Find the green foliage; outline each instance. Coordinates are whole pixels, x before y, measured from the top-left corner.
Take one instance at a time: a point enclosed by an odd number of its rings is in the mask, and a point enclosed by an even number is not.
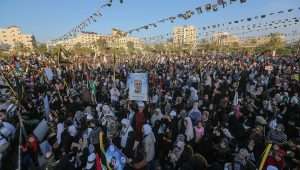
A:
[[[4,52],[0,50],[0,60],[7,60],[9,58],[9,54]]]
[[[274,50],[278,49],[283,48],[285,44],[284,43],[283,39],[280,36],[280,34],[275,33],[271,33],[273,34],[270,34],[270,38],[269,42],[266,43],[266,45],[270,50]]]
[[[45,44],[39,44],[35,46],[34,50],[37,54],[44,55],[47,53],[48,49],[47,50],[47,45]]]
[[[83,56],[90,56],[94,54],[94,51],[91,49],[87,47],[83,46],[79,43],[77,43],[77,45],[76,43],[72,49],[72,53],[76,55]]]
[[[128,41],[126,45],[127,45],[127,47],[129,54],[133,54],[135,52],[134,43],[132,41]]]
[[[100,51],[104,51],[108,48],[108,44],[106,40],[105,39],[101,39],[101,38],[97,40],[95,46],[96,44],[96,46]]]
[[[17,43],[16,43],[12,51],[14,54],[21,53],[23,53],[21,54],[27,53],[31,51],[30,48],[26,47],[23,43],[19,42]]]

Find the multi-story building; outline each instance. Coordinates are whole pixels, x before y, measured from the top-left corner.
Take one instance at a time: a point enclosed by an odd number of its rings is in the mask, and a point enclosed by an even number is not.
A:
[[[112,36],[115,37],[123,37],[127,36],[127,33],[123,31],[119,30],[121,29],[112,28]]]
[[[266,36],[259,36],[247,37],[243,42],[243,46],[248,47],[254,47],[262,45],[268,43],[270,41],[271,37],[270,35]],[[285,40],[286,42],[286,38],[283,34],[279,34],[278,32],[278,36],[280,40],[284,42]]]
[[[127,36],[127,34],[117,29],[112,29],[112,35],[101,35],[94,32],[83,32],[81,33],[77,36],[76,37],[61,41],[56,42],[52,44],[47,44],[51,46],[60,45],[61,45],[68,49],[73,47],[77,44],[80,43],[82,46],[91,48],[96,50],[95,42],[100,39],[102,39],[106,41],[108,47],[115,48],[124,48],[126,51],[128,42],[132,42],[134,46],[134,48],[142,48],[143,44],[138,38],[132,37]]]
[[[240,39],[238,37],[227,32],[219,32],[214,34],[213,33],[212,40],[212,41],[217,43],[219,45],[225,46],[235,44],[233,43],[238,43],[238,44],[240,43]]]
[[[32,49],[36,42],[34,36],[29,34],[24,34],[19,27],[15,26],[9,26],[11,27],[4,28],[0,28],[0,44],[5,44],[10,46],[10,49],[12,49],[16,44],[21,43],[26,47]]]
[[[137,49],[141,49],[143,48],[143,44],[141,40],[135,37],[134,37],[124,36],[126,37],[121,37],[114,40],[114,44],[113,46],[117,48],[124,48],[126,51],[128,48],[128,43],[131,42],[133,43],[133,47]]]
[[[83,46],[88,47],[93,47],[96,41],[100,39],[110,40],[110,37],[102,35],[96,34],[98,33],[90,32],[83,32],[81,33],[75,37],[69,39],[56,42],[50,45],[56,46],[54,45],[61,45],[68,49],[68,48],[72,48],[74,46],[79,43],[80,44]]]
[[[177,45],[185,45],[183,44],[190,45],[196,45],[197,41],[197,28],[193,26],[189,25],[191,26],[179,26],[174,28],[173,31],[173,43]]]

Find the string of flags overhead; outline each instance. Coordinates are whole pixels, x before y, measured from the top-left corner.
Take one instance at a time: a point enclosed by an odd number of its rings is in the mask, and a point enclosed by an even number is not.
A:
[[[244,25],[240,25],[235,27],[224,27],[220,29],[216,29],[206,30],[208,31],[201,33],[200,31],[199,35],[204,35],[209,33],[210,32],[214,32],[219,31],[217,32],[224,31],[241,30],[253,30],[262,29],[266,27],[272,27],[276,29],[277,28],[286,27],[290,24],[295,24],[299,23],[299,17],[289,17],[291,18],[286,18],[282,19],[274,20],[268,22],[260,23],[256,23]]]
[[[252,17],[248,17],[227,22],[223,23],[209,25],[207,26],[199,27],[199,30],[204,30],[217,28],[224,27],[228,25],[232,25],[242,23],[255,21],[260,19],[264,19],[268,17],[276,14],[281,15],[287,13],[289,13],[296,10],[298,8],[293,9],[293,8],[285,10],[280,10],[276,12],[271,12],[267,14],[256,15]],[[300,6],[298,9],[300,10]]]
[[[101,11],[105,8],[110,7],[112,6],[113,0],[108,0],[108,2],[102,5],[94,12],[86,18],[78,25],[77,25],[74,27],[69,31],[62,36],[52,41],[55,42],[65,40],[75,36],[79,33],[85,30],[89,25],[98,21],[99,17],[102,17],[103,15]],[[123,0],[119,0],[119,1],[122,5],[123,1]]]
[[[279,29],[280,28],[286,28],[294,26],[299,24],[300,17],[290,17],[288,18],[280,19],[262,23],[247,25],[240,25],[240,26],[235,28],[235,29],[230,28],[219,30],[212,30],[197,34],[203,39],[207,39],[213,35],[214,33],[223,32],[228,32],[234,35],[238,36],[242,36],[244,37],[249,34],[255,32],[271,31],[276,32],[275,30]],[[158,42],[156,41],[168,40],[172,34],[173,33],[166,33],[158,35],[154,36],[146,37],[141,38],[141,40],[150,42],[153,41]],[[282,33],[282,35],[287,36],[290,34]],[[241,32],[236,32],[239,31]]]
[[[176,19],[182,19],[187,20],[191,18],[192,16],[196,14],[196,13],[200,15],[205,12],[217,12],[221,5],[221,8],[224,8],[231,4],[239,0],[237,0],[217,0],[217,2],[215,3],[210,3],[196,7],[196,8],[188,10],[182,13],[180,13],[174,16],[170,16],[159,20],[155,22],[148,24],[145,25],[137,28],[131,29],[127,31],[128,34],[132,34],[134,32],[138,32],[141,30],[147,30],[151,28],[155,28],[161,23],[167,22],[168,21],[172,23],[174,23]],[[241,3],[245,3],[248,1],[246,0],[240,0],[238,1]]]

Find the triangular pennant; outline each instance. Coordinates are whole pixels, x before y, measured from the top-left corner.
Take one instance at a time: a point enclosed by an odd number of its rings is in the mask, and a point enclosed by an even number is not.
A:
[[[218,6],[219,5],[215,4],[211,6],[213,7],[212,8],[214,12],[218,11]]]
[[[212,8],[211,4],[206,4],[205,7],[206,11],[210,11]]]
[[[201,14],[203,12],[201,6],[200,6],[196,8],[195,8],[198,14]]]
[[[285,12],[281,10],[282,11],[278,11],[278,14],[281,14]]]

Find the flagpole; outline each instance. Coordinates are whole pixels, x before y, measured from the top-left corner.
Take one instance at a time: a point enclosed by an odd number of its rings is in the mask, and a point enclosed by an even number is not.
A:
[[[22,144],[21,146],[22,142],[22,131],[24,131],[24,135],[27,136],[26,131],[25,132],[23,121],[20,113],[20,109],[24,108],[19,100],[20,94],[17,94],[17,93],[13,88],[10,81],[8,79],[3,72],[2,70],[1,72],[1,76],[4,78],[8,85],[11,91],[15,97],[17,102],[17,107],[19,108],[17,112],[17,114],[19,121],[20,126],[19,130],[20,130],[19,134],[19,138],[18,155],[18,170],[21,170],[21,150]]]
[[[22,142],[22,126],[20,125],[19,139],[18,154],[18,170],[21,170],[22,169],[21,164],[21,152],[22,144],[21,146]]]
[[[113,54],[113,80],[115,84],[115,77],[116,63],[116,54]]]

